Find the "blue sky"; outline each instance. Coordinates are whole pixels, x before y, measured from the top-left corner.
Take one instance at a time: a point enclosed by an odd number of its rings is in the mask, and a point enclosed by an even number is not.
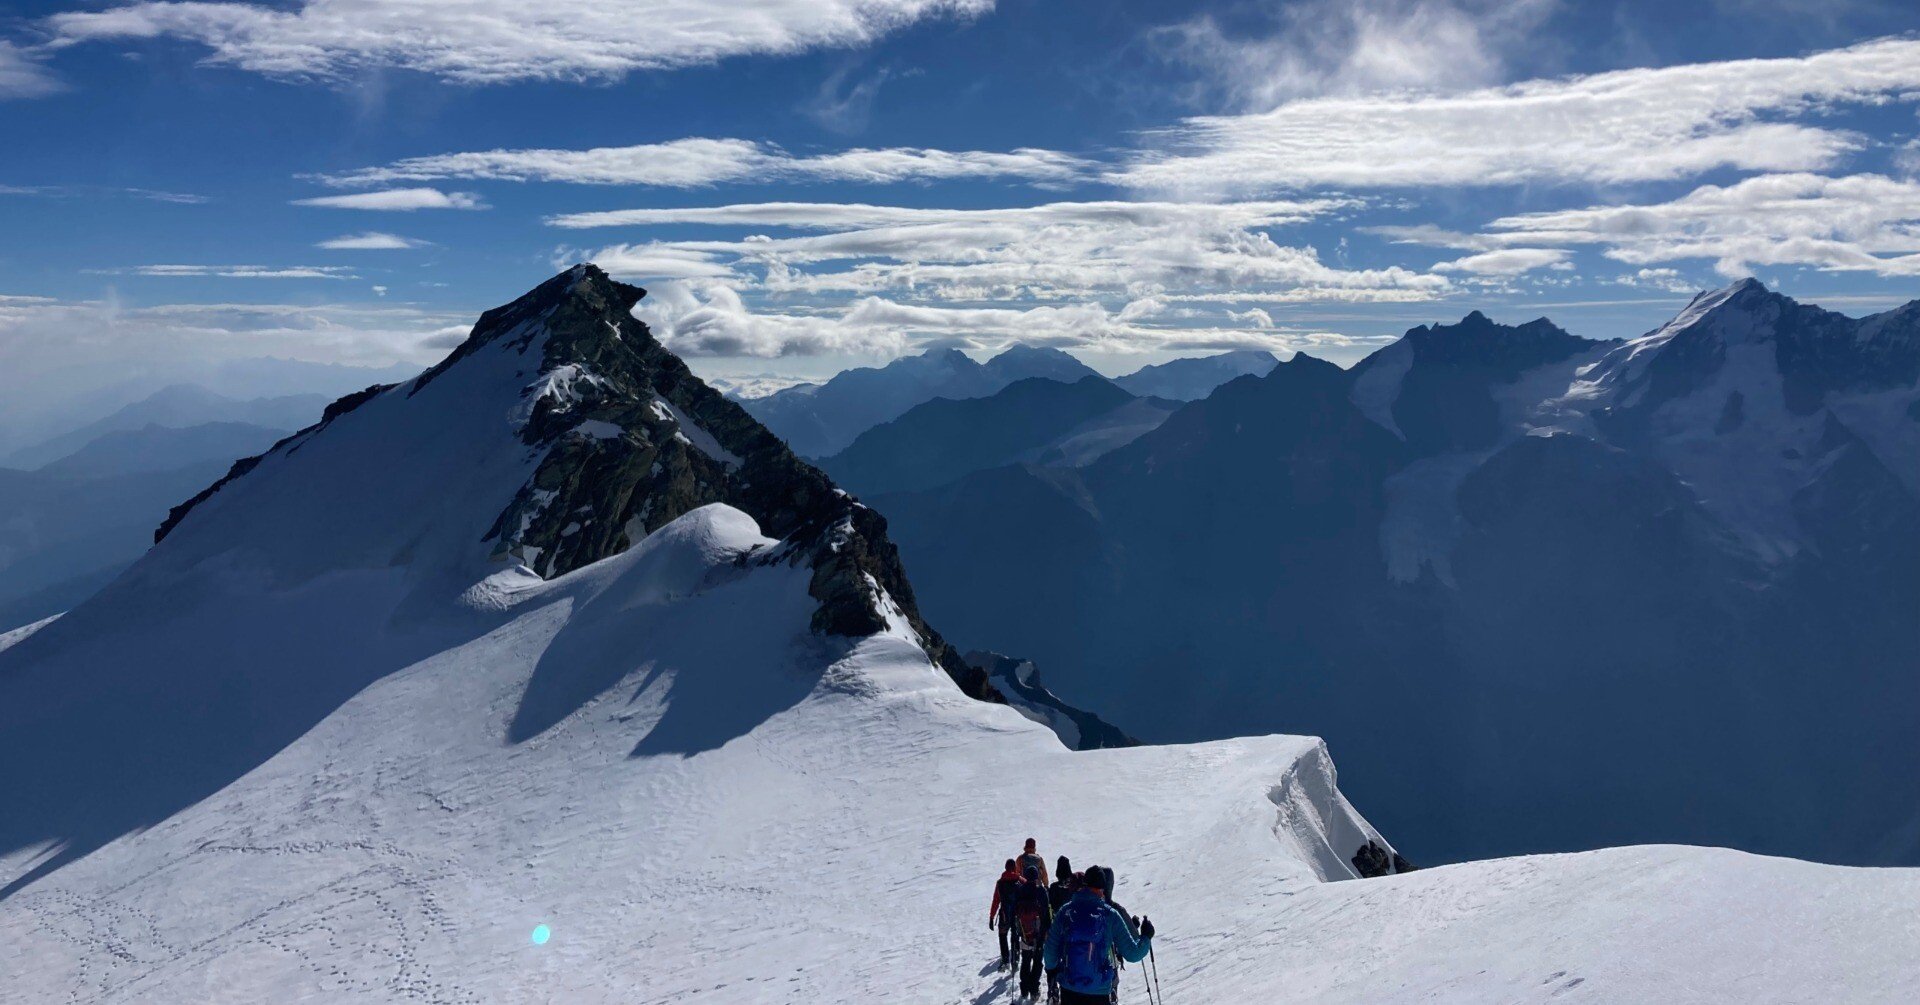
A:
[[[1437,0],[1270,3],[1040,2],[1029,0],[680,0],[676,3],[477,0],[292,0],[270,4],[29,2],[0,18],[0,362],[16,381],[80,362],[101,370],[262,355],[359,364],[430,363],[484,310],[581,257],[650,288],[646,318],[705,374],[808,377],[941,344],[985,351],[1014,340],[1067,347],[1110,371],[1220,347],[1303,349],[1348,364],[1410,326],[1482,310],[1515,322],[1545,313],[1585,336],[1632,336],[1656,325],[1699,289],[1751,272],[1792,295],[1860,314],[1908,300],[1920,289],[1920,12],[1907,3],[1739,0],[1693,3]]]

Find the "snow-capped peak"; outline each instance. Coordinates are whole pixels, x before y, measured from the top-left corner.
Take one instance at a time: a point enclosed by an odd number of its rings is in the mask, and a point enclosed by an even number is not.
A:
[[[1663,344],[1684,331],[1707,331],[1728,345],[1771,335],[1771,321],[1779,317],[1783,307],[1798,305],[1789,298],[1772,292],[1755,278],[1748,277],[1721,289],[1698,293],[1674,319],[1640,339],[1651,345]]]
[[[736,404],[701,382],[630,313],[645,293],[585,264],[555,276],[509,304],[488,311],[450,357],[410,382],[365,391],[329,407],[326,419],[247,462],[177,513],[144,569],[151,574],[187,568],[225,554],[282,578],[345,568],[390,568],[416,580],[479,579],[508,562],[553,579],[624,551],[643,537],[702,505],[723,503],[745,512],[792,557],[812,567],[817,632],[858,637],[885,630],[896,607],[939,663],[977,697],[992,694],[981,673],[965,666],[919,615],[882,521],[805,463]]]

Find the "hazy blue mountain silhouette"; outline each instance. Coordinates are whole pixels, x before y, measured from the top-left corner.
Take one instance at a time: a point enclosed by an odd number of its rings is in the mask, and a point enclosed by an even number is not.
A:
[[[879,368],[856,368],[841,373],[821,384],[805,384],[739,402],[749,414],[785,440],[798,455],[823,458],[846,449],[861,432],[900,416],[913,407],[936,398],[962,399],[991,395],[1014,381],[1037,376],[1069,382],[1098,374],[1071,356],[1057,349],[1014,346],[982,364],[957,349],[940,349],[900,359]]]
[[[1853,863],[1920,863],[1920,780],[1904,768],[1920,758],[1920,673],[1920,534],[1919,307],[1852,320],[1743,283],[1701,297],[1671,324],[1630,343],[1579,340],[1544,320],[1504,326],[1475,313],[1455,324],[1417,328],[1348,372],[1306,357],[1225,384],[1142,437],[1074,472],[1015,466],[973,473],[941,487],[874,497],[912,569],[922,606],[960,646],[993,647],[1034,659],[1052,684],[1126,731],[1155,742],[1284,730],[1325,735],[1343,766],[1342,780],[1418,858],[1439,860],[1637,842],[1686,841]]]

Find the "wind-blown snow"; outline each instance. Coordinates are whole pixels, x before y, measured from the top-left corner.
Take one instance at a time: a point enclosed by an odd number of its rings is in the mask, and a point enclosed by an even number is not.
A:
[[[6,631],[0,631],[0,653],[26,640],[41,629],[51,624],[58,619],[61,615],[54,615],[21,627]]]

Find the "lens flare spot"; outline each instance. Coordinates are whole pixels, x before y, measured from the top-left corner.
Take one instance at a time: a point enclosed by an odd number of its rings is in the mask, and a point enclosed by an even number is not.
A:
[[[547,943],[551,936],[551,931],[548,925],[544,924],[540,924],[533,929],[530,937],[533,945],[543,945]]]

